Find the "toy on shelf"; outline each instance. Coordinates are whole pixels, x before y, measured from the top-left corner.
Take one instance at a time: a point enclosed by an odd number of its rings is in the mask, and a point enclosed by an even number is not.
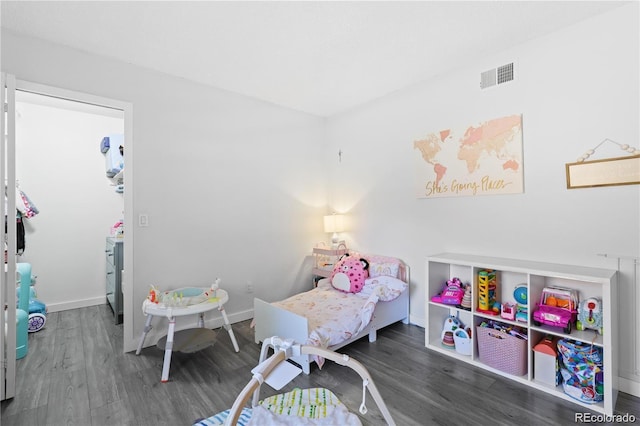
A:
[[[498,331],[502,333],[505,333],[523,340],[528,340],[528,336],[527,329],[520,326],[504,323],[489,319],[479,324],[479,328],[490,328]]]
[[[460,328],[454,331],[454,338],[455,350],[462,355],[466,355],[470,356],[472,352],[471,335],[471,330],[468,326],[466,329]]]
[[[464,286],[459,278],[454,277],[447,281],[441,293],[431,298],[431,301],[438,303],[441,303],[449,305],[460,305],[463,299],[465,291]]]
[[[441,336],[442,345],[450,349],[454,349],[459,353],[463,355],[471,355],[472,348],[471,339],[471,330],[468,326],[465,330],[463,325],[457,317],[450,315],[445,319]]]
[[[501,317],[508,320],[515,320],[516,308],[516,303],[506,302],[501,305]]]
[[[500,304],[496,301],[497,297],[497,283],[495,270],[481,270],[478,274],[478,311],[485,314],[496,315],[500,313]]]
[[[581,301],[578,309],[578,313],[576,327],[579,330],[592,329],[598,331],[601,335],[603,334],[602,313],[602,303],[600,299],[593,297],[585,300]]]
[[[557,345],[559,338],[551,335],[546,335],[532,348],[534,355],[534,379],[537,381],[553,387],[560,385],[561,381],[561,375],[559,365]]]
[[[528,319],[528,293],[526,284],[519,284],[514,290],[513,295],[516,302],[516,306],[515,321],[527,323]]]
[[[470,284],[466,285],[463,297],[459,307],[464,310],[471,311],[472,305],[472,287]]]
[[[510,302],[506,302],[501,305],[501,310],[500,314],[502,318],[509,320],[513,320],[526,323],[528,316],[528,301],[526,284],[520,284],[514,289],[513,296],[516,302],[514,303]]]
[[[453,316],[448,316],[444,322],[442,331],[441,336],[442,344],[447,347],[451,348],[455,348],[454,337],[454,331],[459,328],[461,328],[461,323],[457,317]]]
[[[545,287],[542,292],[539,303],[537,303],[537,308],[533,314],[533,321],[534,325],[539,326],[543,324],[563,328],[564,333],[571,334],[572,325],[577,318],[578,294],[576,290],[556,287]]]

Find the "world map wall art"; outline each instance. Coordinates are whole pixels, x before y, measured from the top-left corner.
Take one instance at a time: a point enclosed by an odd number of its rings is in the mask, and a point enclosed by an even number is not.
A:
[[[427,134],[424,138],[414,141],[416,172],[416,194],[418,198],[426,198],[523,193],[522,116],[518,114],[489,120],[478,124],[442,130]]]

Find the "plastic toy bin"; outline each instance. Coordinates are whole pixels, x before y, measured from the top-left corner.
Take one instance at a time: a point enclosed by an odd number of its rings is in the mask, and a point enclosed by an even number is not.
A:
[[[509,374],[521,376],[527,373],[527,340],[487,327],[483,327],[477,326],[477,332],[478,350],[480,362]]]

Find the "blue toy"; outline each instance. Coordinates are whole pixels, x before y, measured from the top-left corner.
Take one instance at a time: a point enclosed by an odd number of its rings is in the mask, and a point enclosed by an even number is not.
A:
[[[576,328],[579,330],[591,329],[596,330],[602,335],[603,334],[602,317],[602,304],[599,298],[589,298],[580,302],[578,310],[578,317],[576,324]]]
[[[46,322],[46,317],[47,309],[45,304],[36,298],[36,294],[34,286],[35,282],[35,277],[30,274],[31,270],[30,264],[26,263],[18,264],[18,271],[20,275],[20,284],[16,296],[18,308],[28,312],[27,323],[27,332],[31,333],[39,331],[43,328]],[[28,303],[29,304],[21,304],[20,301],[22,297],[28,293]],[[28,292],[24,288],[28,286]]]
[[[31,265],[28,263],[16,263],[17,278],[16,315],[16,359],[20,359],[26,356],[28,352],[28,305],[29,285],[31,281]]]
[[[528,297],[527,288],[526,284],[522,284],[517,286],[514,290],[513,295],[516,301],[516,309],[515,320],[517,321],[526,323],[528,320]]]

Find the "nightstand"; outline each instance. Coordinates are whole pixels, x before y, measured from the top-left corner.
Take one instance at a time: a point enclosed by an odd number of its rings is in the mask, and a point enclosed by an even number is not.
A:
[[[312,275],[314,286],[316,285],[318,279],[330,277],[333,271],[333,267],[340,257],[348,252],[348,250],[344,244],[340,244],[339,248],[334,249],[325,246],[313,247],[312,254],[314,258],[314,265],[312,271]]]

